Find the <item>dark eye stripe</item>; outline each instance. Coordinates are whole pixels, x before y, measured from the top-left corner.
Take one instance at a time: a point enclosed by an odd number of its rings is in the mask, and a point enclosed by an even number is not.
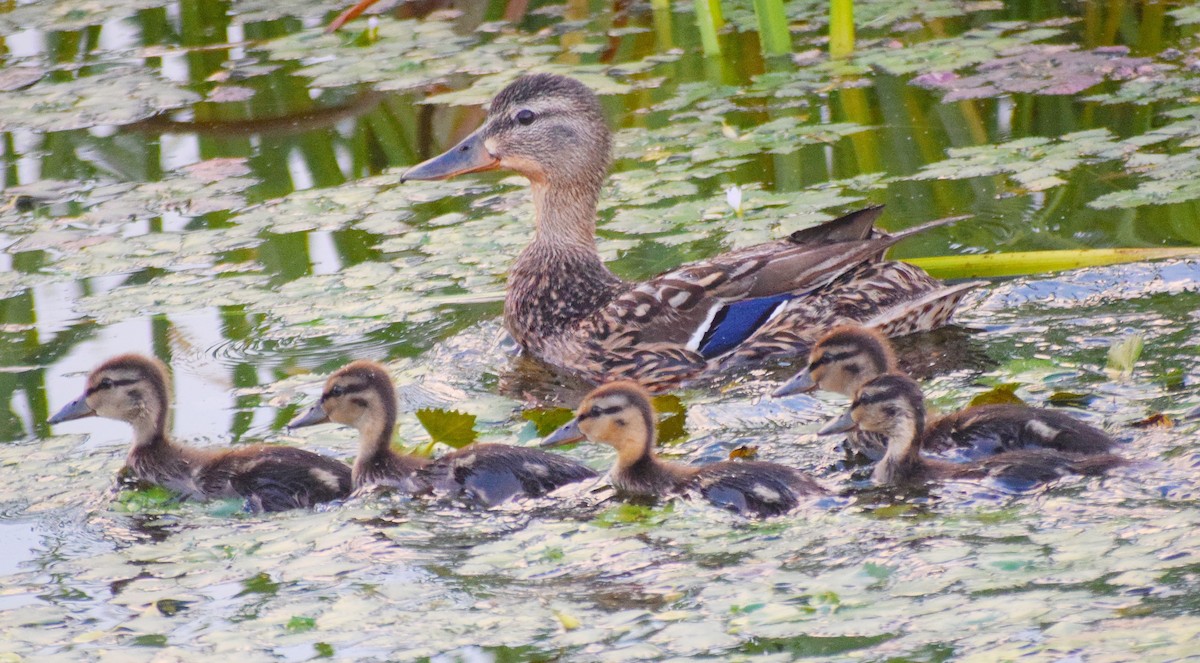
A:
[[[868,405],[898,398],[903,394],[899,389],[887,389],[880,391],[866,394],[862,394],[853,402],[855,407]]]
[[[114,380],[103,382],[86,390],[85,396],[89,396],[99,391],[117,387],[132,385],[140,381],[140,378],[130,378],[132,379]]]
[[[842,352],[828,352],[809,364],[810,371],[821,366],[832,362],[845,360],[853,357],[860,353],[856,351],[846,351]]]
[[[578,419],[583,420],[608,415],[614,414],[621,411],[625,407],[621,406],[612,406],[607,408],[593,407],[588,411],[579,415],[578,414]]]
[[[346,386],[339,385],[328,391],[322,395],[322,401],[337,396],[342,396],[355,393],[358,393],[369,389],[369,385],[362,383],[358,384]],[[336,394],[332,393],[339,388],[341,390]]]

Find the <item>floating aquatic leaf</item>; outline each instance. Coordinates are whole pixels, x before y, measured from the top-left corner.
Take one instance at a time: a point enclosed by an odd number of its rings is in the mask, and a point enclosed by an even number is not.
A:
[[[1159,412],[1137,421],[1130,424],[1134,428],[1162,428],[1166,429],[1173,428],[1175,424],[1170,417],[1163,413]]]
[[[522,418],[535,424],[537,436],[543,437],[549,434],[559,427],[566,423],[573,417],[574,413],[566,408],[550,408],[548,409],[525,409],[522,413]]]
[[[1004,383],[995,386],[990,390],[973,397],[969,404],[971,407],[983,405],[1008,404],[1025,405],[1024,401],[1015,394],[1015,390],[1020,386],[1018,383]]]
[[[1056,391],[1048,397],[1047,401],[1051,404],[1057,406],[1080,407],[1085,407],[1097,398],[1094,394],[1063,391]]]
[[[90,76],[60,82],[47,78],[22,89],[0,93],[0,130],[23,128],[45,131],[60,131],[106,125],[125,125],[156,114],[188,105],[200,100],[199,96],[140,68],[125,66],[105,67]],[[122,94],[113,94],[113,89],[120,89]]]
[[[1128,379],[1132,374],[1144,346],[1144,336],[1135,333],[1111,344],[1107,357],[1106,371],[1112,379]]]
[[[753,445],[743,445],[737,447],[730,451],[729,456],[731,460],[743,459],[748,460],[753,460],[757,458],[758,454],[758,447]]]
[[[476,416],[452,410],[425,408],[416,411],[417,418],[434,441],[445,444],[454,448],[462,448],[474,442],[478,434],[475,430]]]
[[[298,616],[294,616],[288,620],[285,628],[290,632],[295,633],[301,633],[310,631],[316,628],[316,621],[313,617]]]
[[[945,91],[944,102],[995,96],[1008,93],[1027,93],[1049,95],[1075,94],[1108,80],[1123,80],[1150,75],[1155,71],[1149,58],[1132,58],[1127,56],[1128,49],[1108,47],[1083,52],[1072,45],[1049,45],[1040,44],[1023,46],[1005,50],[1000,57],[981,63],[974,75],[960,76],[948,72],[920,75],[911,82],[923,87]]]

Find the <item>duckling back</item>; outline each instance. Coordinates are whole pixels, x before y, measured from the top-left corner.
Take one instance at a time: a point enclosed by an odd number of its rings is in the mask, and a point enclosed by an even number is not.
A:
[[[826,493],[825,489],[805,473],[787,466],[766,462],[740,461],[725,461],[702,466],[693,479],[693,487],[712,504],[749,517],[769,517],[784,514],[794,509],[804,497]]]
[[[465,496],[486,505],[495,505],[519,496],[536,497],[545,495],[565,485],[597,477],[596,472],[563,456],[534,449],[498,444],[475,444],[442,456],[419,472],[437,492]]]
[[[1115,443],[1108,434],[1068,414],[1054,410],[1016,405],[985,405],[972,407],[946,416],[930,425],[922,438],[922,449],[936,453],[952,453],[971,458],[979,458],[1013,450],[1041,448],[1076,454],[1102,454],[1111,451]]]
[[[347,497],[351,489],[351,468],[344,463],[306,450],[283,446],[257,446],[225,453],[197,469],[194,482],[206,497],[244,497],[249,510],[257,512],[271,512],[299,508],[308,508],[317,504]]]

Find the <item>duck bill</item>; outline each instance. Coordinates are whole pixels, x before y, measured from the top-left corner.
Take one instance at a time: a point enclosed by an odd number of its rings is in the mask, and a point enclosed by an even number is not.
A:
[[[776,398],[800,393],[806,393],[811,391],[817,387],[817,384],[813,378],[809,369],[807,367],[777,389],[773,394]]]
[[[444,153],[421,163],[407,170],[402,176],[401,181],[416,180],[437,180],[449,178],[464,174],[495,169],[499,167],[500,160],[489,152],[484,142],[481,128]]]
[[[289,428],[296,428],[310,426],[329,422],[328,416],[321,403],[316,403],[307,410],[290,421],[287,426]]]
[[[95,410],[88,405],[86,401],[86,396],[81,396],[65,406],[48,420],[48,424],[56,424],[97,415]]]
[[[557,429],[543,440],[539,446],[543,448],[560,446],[580,441],[586,438],[579,427],[578,420],[579,419],[575,418]]]
[[[855,428],[856,424],[851,415],[849,410],[838,419],[826,425],[818,431],[818,435],[828,435],[845,432]]]

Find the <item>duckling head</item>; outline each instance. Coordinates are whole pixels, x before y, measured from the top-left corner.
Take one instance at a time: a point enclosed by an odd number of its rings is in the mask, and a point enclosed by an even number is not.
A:
[[[642,386],[630,381],[608,383],[596,389],[586,396],[579,406],[575,417],[543,440],[541,447],[559,446],[585,439],[615,447],[620,461],[632,462],[652,452],[655,438],[655,413],[648,393]]]
[[[496,169],[512,170],[526,177],[534,184],[557,183],[572,190],[581,187],[598,192],[606,175],[611,157],[611,136],[595,93],[577,80],[556,74],[541,73],[522,76],[503,89],[492,101],[484,125],[446,152],[409,169],[402,179],[428,180],[443,179],[473,172]]]
[[[867,382],[879,376],[896,370],[897,363],[889,341],[877,330],[859,326],[847,325],[834,328],[817,342],[809,353],[809,366],[775,391],[775,396],[782,396],[819,389],[836,392],[851,397]]]
[[[919,439],[925,427],[925,411],[923,395],[918,384],[906,376],[898,374],[883,374],[866,383],[859,389],[849,410],[840,418],[821,429],[819,434],[835,434],[853,429],[885,435],[889,442],[887,454],[891,456],[902,455],[919,450]]]
[[[359,360],[340,368],[327,379],[320,400],[288,423],[288,428],[296,428],[331,422],[351,426],[359,430],[363,446],[376,445],[381,439],[385,447],[389,445],[396,418],[396,393],[391,378],[384,367],[372,361]]]
[[[166,365],[156,359],[138,354],[125,354],[107,360],[89,374],[85,391],[80,397],[65,406],[48,421],[52,424],[93,416],[97,416],[128,422],[135,428],[135,444],[151,443],[165,431],[170,398]]]

